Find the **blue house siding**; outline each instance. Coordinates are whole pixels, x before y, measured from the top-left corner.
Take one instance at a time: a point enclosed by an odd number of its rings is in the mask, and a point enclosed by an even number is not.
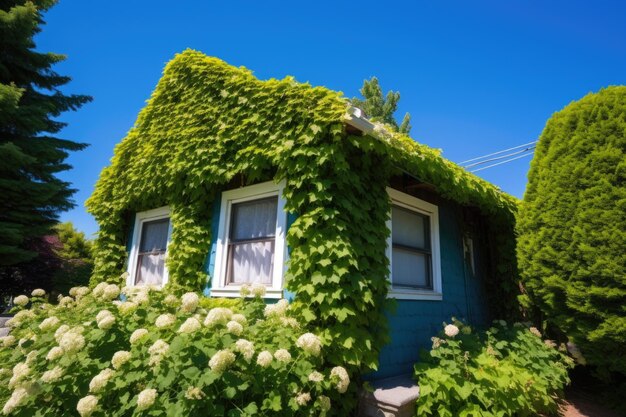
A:
[[[370,376],[373,380],[412,372],[413,366],[419,359],[420,349],[430,349],[431,343],[430,338],[441,330],[443,321],[449,322],[453,316],[478,325],[486,324],[488,314],[486,301],[481,278],[478,273],[474,276],[467,270],[463,247],[463,230],[459,207],[452,203],[445,201],[439,204],[439,220],[443,300],[439,301],[409,300],[398,300],[395,312],[388,312],[391,342],[383,348],[379,357],[379,370]]]

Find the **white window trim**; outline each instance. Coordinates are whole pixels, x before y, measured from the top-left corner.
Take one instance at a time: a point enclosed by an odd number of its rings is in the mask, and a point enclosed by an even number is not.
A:
[[[171,239],[172,227],[169,205],[162,207],[146,211],[136,213],[133,231],[132,242],[127,271],[128,273],[126,285],[129,286],[135,286],[135,276],[137,268],[137,262],[139,247],[139,241],[143,227],[143,224],[147,221],[151,221],[166,218],[170,218],[167,239],[167,245],[168,247]],[[161,287],[165,286],[168,281],[168,272],[167,265],[164,266],[163,278]],[[167,247],[166,248],[166,258],[167,256]]]
[[[272,285],[266,289],[265,298],[283,298],[283,277],[286,269],[287,253],[287,246],[285,240],[287,217],[285,209],[285,201],[283,197],[284,181],[277,183],[270,181],[223,192],[221,203],[215,263],[211,286],[211,295],[221,297],[239,297],[241,285],[226,285],[227,247],[227,238],[229,234],[231,210],[233,204],[248,201],[277,196],[278,200],[277,207],[277,220],[274,253],[274,265],[272,277]]]
[[[438,207],[435,205],[419,199],[415,197],[388,187],[387,192],[392,204],[429,216],[430,222],[431,252],[432,262],[432,274],[433,290],[407,289],[395,289],[391,287],[387,297],[408,300],[433,300],[437,301],[443,299],[441,269],[440,244],[439,230]],[[390,285],[392,282],[392,238],[391,233],[392,229],[391,212],[387,224],[390,233],[387,242],[386,253],[389,260],[389,277]]]

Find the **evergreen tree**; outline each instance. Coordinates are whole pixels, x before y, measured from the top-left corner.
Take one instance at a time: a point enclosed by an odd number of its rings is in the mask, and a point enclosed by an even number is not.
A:
[[[71,78],[58,74],[52,69],[53,65],[65,59],[64,55],[36,52],[33,37],[40,32],[43,23],[42,14],[57,2],[53,0],[0,0],[0,162],[0,257],[0,266],[14,265],[33,259],[38,253],[33,248],[33,241],[50,232],[50,228],[58,221],[58,213],[74,206],[71,197],[75,190],[70,188],[70,184],[59,179],[56,174],[71,167],[65,162],[69,152],[83,149],[86,145],[54,136],[66,125],[54,119],[64,112],[77,109],[90,100],[87,95],[66,95],[58,89],[69,82]]]
[[[354,106],[358,107],[366,113],[371,120],[386,123],[392,126],[400,132],[408,135],[411,129],[410,120],[411,118],[409,113],[406,113],[400,125],[396,122],[394,115],[397,109],[397,105],[400,98],[400,92],[389,91],[386,96],[384,96],[378,80],[375,76],[368,80],[364,80],[363,86],[360,91],[364,99],[356,98],[356,97],[351,100]]]
[[[603,89],[569,105],[551,117],[540,137],[528,177],[528,186],[519,212],[518,227],[519,231],[518,248],[519,266],[527,294],[521,299],[530,307],[536,307],[540,313],[537,321],[544,323],[549,331],[558,336],[561,332],[578,345],[587,363],[594,365],[598,374],[608,380],[621,375],[622,381],[626,375],[626,173],[626,85]]]

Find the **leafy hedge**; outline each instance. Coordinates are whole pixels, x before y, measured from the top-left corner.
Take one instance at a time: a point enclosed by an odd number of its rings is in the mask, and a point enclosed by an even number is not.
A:
[[[529,183],[519,215],[519,234],[518,253],[523,282],[528,294],[522,300],[527,306],[537,308],[542,314],[537,318],[547,324],[548,329],[558,334],[565,333],[580,349],[587,362],[595,366],[600,376],[609,379],[612,372],[626,377],[626,265],[626,146],[626,86],[607,88],[571,104],[552,116],[541,135],[529,174]]]
[[[253,288],[258,297],[230,304],[240,309],[232,311],[221,302],[202,300],[194,293],[186,293],[181,297],[148,288],[123,290],[127,301],[119,302],[120,289],[116,285],[101,283],[91,291],[85,287],[71,289],[73,296],[63,297],[56,306],[44,302],[44,293],[41,289],[29,300],[25,295],[15,299],[22,306],[11,321],[11,334],[0,340],[0,406],[5,414],[13,416],[82,416],[247,416],[256,415],[299,416],[326,415],[331,407],[338,408],[350,383],[348,374],[343,367],[323,368],[325,352],[318,337],[303,330],[285,301],[267,307],[259,297],[263,288]],[[199,305],[217,304],[207,311]]]
[[[211,240],[211,207],[218,193],[226,189],[266,180],[285,180],[286,209],[298,218],[288,230],[287,240],[290,247],[290,261],[286,281],[287,289],[298,294],[293,309],[322,338],[330,363],[349,365],[351,372],[376,369],[379,351],[387,339],[384,311],[387,291],[386,224],[390,207],[385,193],[390,177],[404,169],[435,185],[441,194],[462,204],[477,207],[493,221],[495,231],[503,222],[509,231],[513,222],[514,199],[441,157],[438,152],[417,144],[411,139],[378,126],[375,135],[359,136],[347,133],[344,119],[349,103],[340,93],[296,82],[292,79],[259,81],[246,68],[236,68],[195,51],[185,51],[169,62],[145,109],[141,111],[135,125],[116,149],[111,165],[105,168],[87,205],[100,226],[93,284],[115,277],[126,261],[126,237],[135,212],[166,205],[171,207],[173,233],[168,249],[169,286],[178,292],[201,289],[207,281],[204,265]],[[496,268],[494,281],[511,281],[510,269]]]
[[[535,416],[539,413],[551,413],[557,410],[557,400],[565,385],[569,383],[568,370],[572,362],[566,355],[564,345],[558,349],[552,340],[542,340],[541,334],[536,328],[517,323],[511,326],[503,321],[496,321],[491,328],[483,333],[475,333],[469,326],[457,321],[445,327],[441,334],[432,338],[433,343],[432,350],[424,355],[423,362],[415,365],[415,374],[420,387],[420,396],[417,402],[417,416],[455,417],[476,416],[491,417],[522,416]]]

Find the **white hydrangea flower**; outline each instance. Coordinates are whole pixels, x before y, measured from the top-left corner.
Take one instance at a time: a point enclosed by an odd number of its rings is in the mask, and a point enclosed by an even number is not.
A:
[[[123,315],[129,315],[135,312],[138,307],[138,306],[135,302],[131,301],[124,301],[126,302],[121,302],[118,306],[118,308],[119,312]]]
[[[101,297],[104,293],[104,291],[108,285],[109,284],[105,282],[101,282],[93,289],[92,293],[94,297]]]
[[[5,347],[9,347],[13,346],[16,342],[16,338],[15,337],[11,335],[7,335],[1,339],[2,341],[2,346]]]
[[[552,348],[557,348],[557,343],[552,340],[546,339],[545,341],[544,339],[544,344],[549,347]]]
[[[39,328],[43,331],[47,331],[51,330],[55,328],[59,325],[60,321],[57,317],[53,316],[52,316],[45,319],[40,323]]]
[[[45,383],[51,383],[56,381],[63,376],[64,372],[64,369],[60,367],[56,366],[51,370],[45,371],[41,377],[41,380]]]
[[[255,351],[254,344],[247,340],[243,339],[239,339],[235,344],[235,350],[240,353],[241,353],[244,358],[247,362],[251,362],[250,361],[254,355]]]
[[[103,330],[107,330],[111,328],[112,327],[116,320],[114,316],[112,315],[107,315],[102,318],[102,319],[97,321],[97,327]]]
[[[157,393],[156,389],[148,388],[142,391],[138,394],[137,405],[137,410],[145,410],[151,407],[154,403],[157,397]]]
[[[232,310],[227,308],[217,307],[211,309],[208,313],[204,321],[204,326],[211,327],[220,324],[225,324],[232,318],[233,314]]]
[[[81,417],[89,417],[95,410],[98,404],[98,398],[92,395],[87,396],[82,398],[78,401],[77,406],[77,410]]]
[[[129,361],[131,357],[131,353],[127,351],[117,351],[113,356],[111,361],[113,368],[117,370],[127,362]]]
[[[199,301],[199,296],[194,292],[189,292],[184,294],[181,298],[181,309],[186,313],[193,313],[196,309],[198,305]]]
[[[63,324],[55,331],[55,335],[54,336],[57,343],[59,342],[61,337],[68,331],[70,330],[70,327],[68,325],[64,324]]]
[[[59,347],[60,346],[55,346],[50,350],[46,356],[47,361],[53,361],[63,356],[65,352],[64,352],[63,348]]]
[[[298,394],[296,397],[296,403],[300,406],[304,406],[311,400],[311,396],[310,393],[306,392],[305,392]]]
[[[160,364],[164,356],[168,353],[169,349],[169,344],[159,338],[149,349],[150,358],[149,362],[150,366]]]
[[[248,322],[247,321],[246,317],[242,314],[235,314],[232,316],[232,320],[237,322],[242,325],[244,325]]]
[[[336,388],[339,393],[345,393],[350,383],[350,379],[348,374],[345,368],[339,366],[332,368],[331,373],[331,377],[336,383]]]
[[[114,375],[115,374],[113,370],[109,368],[106,368],[102,370],[101,369],[100,373],[93,377],[89,384],[89,391],[93,393],[100,392]]]
[[[29,299],[27,296],[23,295],[19,295],[13,299],[13,304],[15,305],[22,306],[22,307],[28,304],[29,303]]]
[[[246,297],[251,294],[251,288],[249,284],[242,284],[240,288],[240,294],[242,297]]]
[[[441,339],[437,337],[431,337],[432,345],[432,350],[436,349],[440,347],[442,343],[446,343],[444,339]]]
[[[264,284],[258,283],[253,283],[250,289],[250,293],[255,297],[264,297],[266,293],[266,287]]]
[[[90,290],[88,287],[82,286],[80,287],[75,287],[74,290],[75,290],[73,295],[70,291],[70,295],[74,296],[77,299],[83,298],[85,296],[89,294]]]
[[[203,399],[205,395],[203,391],[199,388],[197,387],[191,386],[189,387],[188,387],[185,393],[185,398],[191,400],[198,400]]]
[[[295,329],[298,329],[300,326],[298,322],[295,318],[289,317],[280,317],[280,321],[283,326],[288,327]]]
[[[97,315],[96,316],[96,321],[98,322],[105,318],[105,317],[110,316],[112,315],[111,311],[105,309],[100,311],[99,311]]]
[[[13,371],[12,376],[9,382],[9,388],[13,388],[20,382],[30,374],[30,368],[27,364],[22,362],[17,364],[13,367]]]
[[[272,354],[268,351],[263,351],[258,354],[257,359],[257,364],[264,368],[269,366],[272,362],[273,358]]]
[[[172,326],[175,323],[176,319],[174,315],[170,314],[163,314],[158,317],[157,318],[155,322],[156,327],[160,328],[164,328]]]
[[[133,345],[137,343],[143,339],[143,338],[149,334],[148,330],[141,328],[136,330],[131,334],[130,339],[130,344]]]
[[[264,314],[267,317],[282,317],[284,316],[289,305],[289,301],[285,299],[281,299],[275,304],[270,304],[265,307]]]
[[[136,292],[132,298],[132,301],[137,305],[141,305],[148,304],[149,300],[149,291],[147,290],[144,290]]]
[[[229,321],[226,326],[228,332],[238,336],[243,332],[243,326],[239,323],[235,321]]]
[[[62,335],[59,342],[60,347],[66,352],[70,354],[76,352],[80,350],[85,346],[85,340],[76,327],[67,332]]]
[[[331,408],[331,401],[329,397],[322,395],[320,395],[317,399],[317,403],[321,410],[326,412],[327,410],[328,412]]]
[[[444,333],[449,337],[454,337],[459,334],[459,329],[456,325],[452,324],[449,324],[444,327]]]
[[[285,349],[278,349],[274,354],[274,356],[278,361],[286,363],[290,362],[292,358],[290,352]]]
[[[15,409],[21,405],[28,395],[28,391],[24,388],[18,388],[13,391],[11,396],[5,404],[3,408],[3,413],[6,415],[11,414]]]
[[[212,356],[209,362],[209,366],[214,372],[222,374],[235,360],[235,356],[234,353],[227,349],[225,349],[217,352]]]
[[[535,327],[530,327],[529,331],[534,335],[540,338],[542,337],[542,335],[540,331]]]
[[[321,382],[324,380],[324,375],[321,373],[317,371],[314,371],[309,374],[308,379],[309,381],[314,382],[316,383]]]
[[[39,288],[32,291],[31,296],[36,297],[44,297],[46,294],[45,290]]]
[[[306,333],[300,336],[296,342],[296,346],[300,348],[307,353],[317,357],[320,354],[321,348],[321,342],[319,338],[315,335],[311,333]]]
[[[74,301],[74,299],[72,297],[67,296],[59,298],[59,305],[62,307],[69,307]]]
[[[110,284],[105,287],[102,296],[103,298],[108,300],[112,300],[116,298],[120,295],[120,288],[116,285],[114,284]]]
[[[170,307],[174,307],[178,305],[179,299],[175,296],[171,294],[170,294],[166,296],[163,302],[164,302],[164,304]]]
[[[193,333],[201,329],[201,323],[194,317],[190,317],[182,324],[178,330],[178,333]]]

